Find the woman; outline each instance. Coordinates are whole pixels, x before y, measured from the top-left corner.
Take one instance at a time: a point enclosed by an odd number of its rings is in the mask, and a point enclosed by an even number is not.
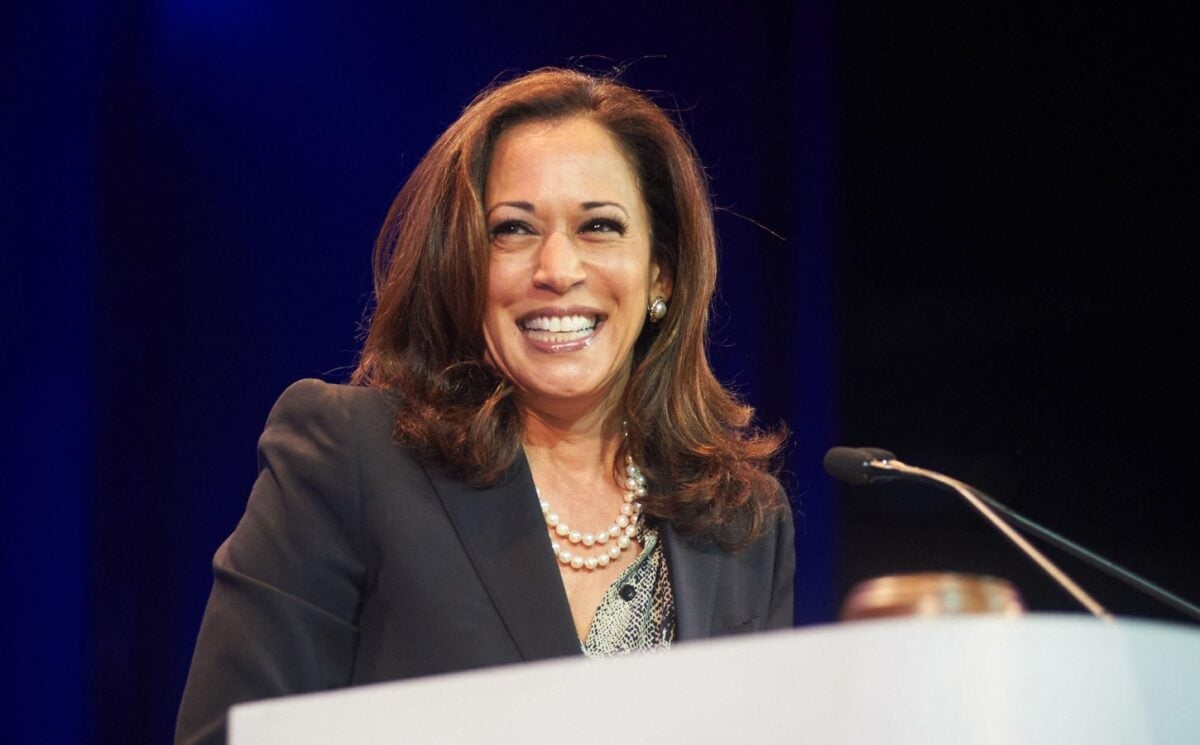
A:
[[[178,742],[220,741],[228,706],[250,699],[565,655],[600,655],[667,646],[670,642],[791,625],[794,558],[790,512],[769,466],[783,435],[748,429],[751,413],[714,379],[705,355],[707,311],[715,283],[715,240],[705,178],[687,140],[649,99],[611,80],[554,69],[538,71],[481,94],[423,158],[388,214],[376,251],[376,306],[353,387],[302,381],[287,390],[273,409],[260,443],[260,472],[243,519],[214,558],[215,579],[179,717]]]

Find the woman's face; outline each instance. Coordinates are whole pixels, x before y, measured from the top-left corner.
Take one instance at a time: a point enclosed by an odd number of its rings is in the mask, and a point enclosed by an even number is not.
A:
[[[521,404],[557,416],[575,416],[616,403],[630,374],[633,347],[645,321],[647,303],[657,295],[669,296],[669,283],[651,257],[649,215],[632,169],[608,131],[584,117],[521,124],[504,133],[496,144],[485,188],[485,210],[490,239],[490,262],[484,330],[490,360],[515,386]]]

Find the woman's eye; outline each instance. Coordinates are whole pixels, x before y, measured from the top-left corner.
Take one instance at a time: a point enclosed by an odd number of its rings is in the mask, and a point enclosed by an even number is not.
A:
[[[531,235],[533,232],[529,225],[521,221],[515,220],[511,220],[500,223],[492,228],[491,227],[490,233],[492,237],[515,235]]]
[[[613,233],[624,236],[626,229],[626,225],[618,220],[607,218],[598,218],[586,221],[581,228],[581,232],[590,232]]]

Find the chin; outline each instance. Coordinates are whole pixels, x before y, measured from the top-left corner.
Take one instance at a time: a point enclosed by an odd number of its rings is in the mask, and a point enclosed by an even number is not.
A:
[[[559,406],[575,403],[583,405],[598,405],[610,396],[615,387],[610,384],[599,384],[592,385],[582,384],[577,376],[561,385],[556,385],[550,381],[542,380],[535,386],[521,386],[525,392],[523,396],[526,402],[533,405],[548,404]]]

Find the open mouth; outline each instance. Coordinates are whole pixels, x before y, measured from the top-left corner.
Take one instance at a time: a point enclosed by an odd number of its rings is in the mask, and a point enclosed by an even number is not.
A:
[[[597,315],[573,314],[571,315],[533,315],[522,318],[518,323],[523,333],[528,337],[536,341],[558,344],[587,338],[594,333],[603,321],[602,317]]]

